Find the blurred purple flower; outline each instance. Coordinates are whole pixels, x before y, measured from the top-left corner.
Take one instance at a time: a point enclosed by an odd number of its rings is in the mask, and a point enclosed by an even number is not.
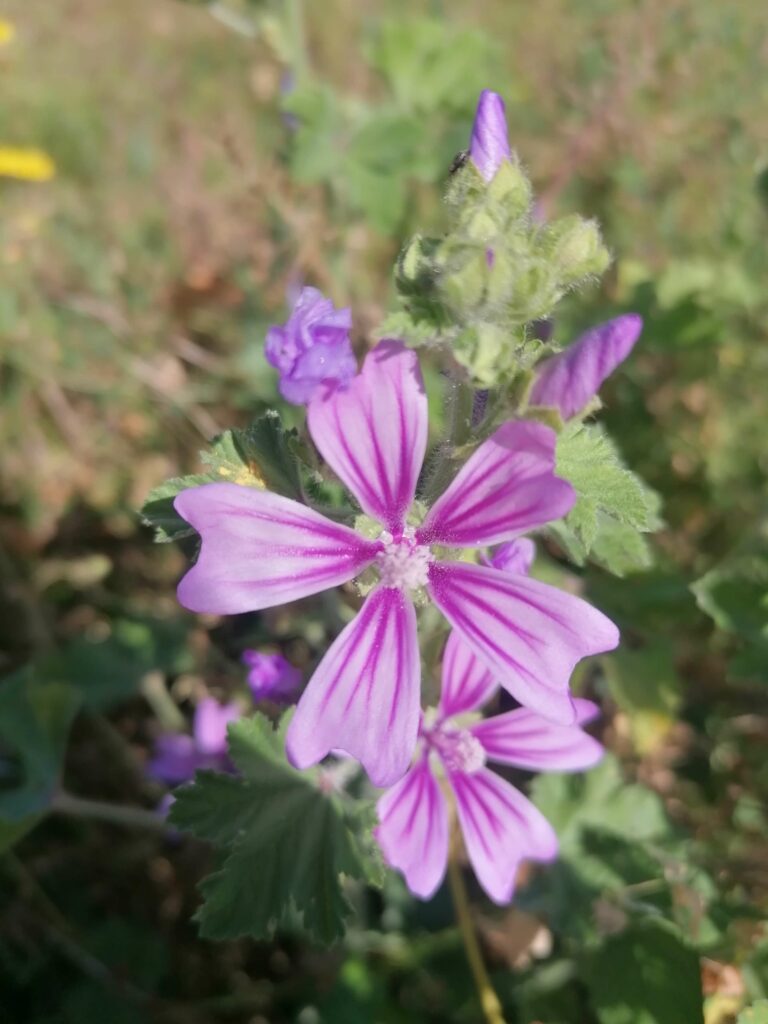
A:
[[[538,809],[512,785],[485,767],[488,760],[529,770],[579,771],[594,766],[604,754],[601,745],[580,728],[598,714],[598,707],[587,700],[575,699],[576,721],[573,725],[554,724],[535,712],[521,708],[464,726],[456,718],[477,710],[493,696],[498,687],[491,674],[454,632],[449,637],[444,654],[442,691],[433,723],[423,720],[415,763],[406,775],[378,801],[379,824],[374,833],[389,865],[402,871],[409,889],[421,899],[430,899],[443,880],[449,855],[449,806],[439,779],[448,780],[467,854],[481,886],[496,904],[507,904],[512,897],[518,868],[522,860],[552,861],[557,855],[558,843],[554,830]]]
[[[255,700],[267,699],[278,702],[290,703],[301,685],[302,673],[279,653],[268,654],[252,650],[244,650],[241,661],[248,667],[247,683]]]
[[[498,547],[493,554],[488,562],[492,567],[506,572],[527,575],[535,557],[536,551],[534,542],[527,538],[517,538]]]
[[[205,768],[230,772],[231,768],[227,752],[227,726],[241,717],[241,710],[236,703],[221,704],[213,698],[205,698],[196,707],[193,723],[192,735],[176,733],[164,733],[159,736],[155,744],[154,755],[147,768],[147,774],[153,778],[168,785],[177,785],[193,778],[196,771]]]
[[[590,329],[564,350],[539,364],[529,400],[530,405],[557,409],[565,421],[577,414],[597,393],[603,382],[630,353],[642,330],[642,318],[636,314],[626,314]]]
[[[332,302],[324,297],[319,290],[311,287],[304,287],[300,292],[288,321],[283,326],[270,326],[266,338],[265,351],[268,362],[280,373],[279,390],[285,399],[294,404],[307,404],[323,383],[334,383],[344,387],[357,372],[357,364],[350,345],[351,309],[335,309]]]
[[[493,179],[503,162],[512,158],[509,144],[504,102],[500,95],[489,90],[483,90],[479,98],[472,131],[469,151],[470,159],[484,179],[489,182]]]

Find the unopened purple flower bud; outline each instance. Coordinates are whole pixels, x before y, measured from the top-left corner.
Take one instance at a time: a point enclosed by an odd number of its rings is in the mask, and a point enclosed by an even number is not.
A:
[[[536,554],[535,544],[532,540],[522,537],[503,544],[496,549],[490,561],[490,566],[505,572],[527,575],[530,570]]]
[[[357,372],[357,364],[350,345],[351,309],[338,309],[315,288],[305,287],[301,291],[288,321],[282,326],[273,326],[267,331],[265,350],[267,359],[280,373],[280,392],[285,399],[294,404],[307,404],[321,385],[330,383],[344,387]]]
[[[489,182],[493,179],[503,162],[511,158],[511,150],[509,145],[504,103],[500,95],[489,90],[483,90],[479,99],[474,121],[470,143],[470,159],[484,179]]]
[[[249,668],[247,681],[255,700],[269,699],[278,702],[290,703],[296,695],[301,683],[301,672],[280,654],[267,654],[252,650],[245,650],[242,656],[242,661]]]

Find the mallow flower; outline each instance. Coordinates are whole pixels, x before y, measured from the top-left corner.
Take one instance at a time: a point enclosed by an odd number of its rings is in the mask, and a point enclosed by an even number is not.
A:
[[[229,761],[227,751],[227,726],[241,717],[241,708],[235,703],[220,704],[215,698],[203,698],[196,707],[193,722],[192,735],[177,733],[163,733],[156,740],[153,756],[146,769],[149,776],[168,785],[177,785],[192,779],[196,771],[202,769],[229,770]]]
[[[572,725],[555,724],[525,707],[481,720],[475,713],[493,697],[498,688],[492,676],[454,630],[447,641],[443,660],[441,696],[437,707],[423,716],[415,762],[406,775],[380,798],[377,807],[380,822],[374,833],[388,864],[402,872],[410,890],[421,899],[430,899],[444,878],[449,855],[451,825],[450,803],[455,808],[456,822],[462,834],[467,855],[480,884],[494,903],[507,904],[512,896],[519,864],[524,860],[552,861],[559,848],[554,830],[538,809],[516,788],[486,767],[488,761],[529,770],[580,771],[597,764],[604,750],[599,743],[580,728],[599,714],[597,706],[586,700],[575,699],[576,720]]]
[[[248,667],[247,682],[254,699],[290,703],[295,696],[301,684],[302,673],[279,653],[265,653],[254,650],[244,650],[241,661]]]
[[[343,387],[356,373],[357,365],[351,346],[349,334],[352,324],[350,308],[335,309],[332,302],[316,288],[304,287],[300,292],[288,321],[283,326],[270,326],[266,338],[265,351],[267,359],[280,373],[279,390],[285,399],[294,404],[307,404],[322,384],[334,383]]]
[[[619,631],[606,617],[579,598],[522,575],[467,561],[466,550],[503,544],[567,513],[576,498],[571,485],[554,474],[556,433],[541,422],[508,421],[478,447],[424,517],[414,499],[427,444],[427,400],[416,354],[398,342],[383,341],[367,356],[361,371],[344,390],[329,386],[315,396],[308,408],[308,429],[321,455],[357,500],[365,516],[354,530],[288,498],[234,483],[210,483],[185,490],[174,499],[177,511],[202,537],[199,559],[178,585],[180,604],[198,613],[233,614],[280,605],[345,583],[367,571],[376,579],[359,612],[329,647],[302,695],[287,734],[287,754],[296,768],[307,768],[338,748],[360,761],[376,786],[390,786],[407,771],[416,742],[420,717],[420,663],[415,602],[430,598],[484,666],[521,703],[560,723],[571,725],[577,715],[567,685],[574,666],[582,657],[615,648]]]
[[[500,95],[490,90],[483,90],[479,98],[470,140],[469,158],[484,179],[489,182],[494,178],[502,163],[512,158],[509,144],[504,101]]]
[[[539,364],[529,398],[529,405],[557,409],[564,421],[579,413],[596,394],[605,380],[630,353],[642,330],[642,318],[636,314],[626,314],[589,329],[567,348]]]

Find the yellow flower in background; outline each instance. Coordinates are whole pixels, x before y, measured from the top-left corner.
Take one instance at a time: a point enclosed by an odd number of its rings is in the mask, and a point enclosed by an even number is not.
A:
[[[0,18],[0,46],[4,45],[12,41],[15,35],[15,27],[11,23],[4,19]]]
[[[37,148],[0,146],[0,176],[9,177],[29,181],[48,181],[55,175],[55,165],[51,158],[43,151]]]

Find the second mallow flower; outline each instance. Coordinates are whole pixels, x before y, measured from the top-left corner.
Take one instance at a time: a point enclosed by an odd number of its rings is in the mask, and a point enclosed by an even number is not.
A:
[[[554,474],[556,433],[540,422],[506,422],[475,451],[419,524],[413,517],[416,485],[426,452],[428,427],[427,401],[417,356],[398,342],[385,341],[368,355],[361,371],[345,389],[324,388],[309,405],[308,426],[316,447],[368,516],[370,528],[358,533],[289,498],[232,483],[210,483],[184,491],[175,498],[176,510],[202,537],[199,558],[178,586],[179,601],[192,611],[232,615],[290,602],[345,583],[372,567],[377,579],[356,617],[345,627],[326,653],[301,697],[287,734],[287,752],[294,766],[306,769],[337,748],[360,760],[375,785],[390,786],[407,771],[416,742],[420,718],[420,662],[414,593],[433,602],[485,667],[522,704],[561,724],[572,724],[577,716],[569,692],[569,677],[580,658],[615,648],[619,634],[612,622],[581,599],[522,574],[470,562],[467,550],[503,544],[566,514],[576,498],[571,485]]]
[[[603,747],[580,728],[598,715],[598,707],[587,700],[575,700],[576,723],[559,726],[524,708],[489,718],[466,722],[498,691],[492,676],[454,632],[450,635],[444,653],[440,701],[437,708],[424,714],[415,762],[403,779],[380,799],[377,806],[380,823],[374,833],[389,866],[401,870],[412,893],[428,900],[441,884],[448,864],[450,841],[450,798],[470,863],[483,889],[497,904],[507,904],[513,895],[517,871],[522,860],[552,861],[559,846],[550,823],[520,791],[486,767],[488,761],[529,770],[579,771],[593,766],[602,758]]]
[[[283,398],[294,404],[307,404],[322,384],[343,386],[356,374],[357,366],[350,342],[351,312],[348,308],[338,309],[315,288],[305,286],[300,293],[288,321],[284,325],[270,327],[266,337],[265,351],[267,359],[278,371],[280,376],[279,389]]]

